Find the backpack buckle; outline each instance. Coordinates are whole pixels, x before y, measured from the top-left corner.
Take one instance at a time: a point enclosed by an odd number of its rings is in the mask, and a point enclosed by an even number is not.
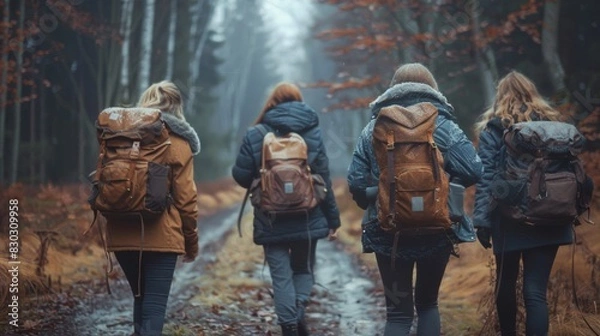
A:
[[[388,151],[390,151],[394,150],[395,146],[394,143],[388,143],[386,147]]]

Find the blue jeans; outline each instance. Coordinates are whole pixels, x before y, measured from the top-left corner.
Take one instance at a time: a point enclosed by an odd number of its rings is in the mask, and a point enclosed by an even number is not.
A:
[[[440,317],[438,307],[438,299],[439,289],[450,254],[450,250],[446,252],[418,260],[410,260],[396,259],[395,270],[392,270],[391,257],[380,254],[376,254],[377,263],[384,288],[387,314],[384,336],[394,336],[409,335],[414,315],[415,306],[418,318],[417,335],[430,336],[440,335]],[[416,263],[417,274],[414,292],[414,304],[413,301],[413,269]]]
[[[271,274],[275,305],[275,311],[280,325],[295,324],[303,318],[304,312],[304,306],[308,302],[314,281],[313,271],[315,262],[316,250],[316,240],[310,242],[306,240],[294,242],[278,244],[270,244],[264,246],[265,257],[268,264]]]
[[[497,295],[496,304],[501,330],[503,336],[517,336],[516,323],[517,308],[516,287],[520,266],[520,260],[523,259],[523,295],[526,311],[526,336],[544,336],[548,334],[549,321],[546,295],[548,282],[553,263],[558,249],[557,245],[551,245],[519,251],[496,254],[497,271]]]
[[[134,331],[141,336],[161,336],[163,328],[167,302],[174,271],[177,259],[177,253],[153,252],[143,252],[141,263],[141,281],[140,296],[136,296],[138,293],[138,277],[140,268],[138,251],[123,251],[114,253],[127,278],[134,296],[134,306],[133,313]]]

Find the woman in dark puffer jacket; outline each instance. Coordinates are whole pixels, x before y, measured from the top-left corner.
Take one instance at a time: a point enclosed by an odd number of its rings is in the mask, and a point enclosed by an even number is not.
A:
[[[564,119],[559,112],[549,106],[539,94],[534,84],[522,74],[513,71],[504,77],[498,84],[494,106],[483,114],[480,121],[476,126],[476,130],[479,135],[479,152],[486,172],[477,186],[473,220],[479,241],[486,248],[490,248],[493,240],[493,250],[496,260],[497,297],[496,304],[502,336],[516,335],[516,318],[517,308],[516,287],[521,259],[523,263],[523,293],[526,309],[526,335],[547,335],[549,322],[546,295],[549,276],[559,246],[573,243],[573,238],[570,225],[558,226],[531,226],[513,222],[502,217],[498,210],[492,207],[492,182],[496,174],[500,173],[499,158],[504,149],[502,139],[504,130],[515,123],[534,120],[545,120],[558,121]]]
[[[317,240],[326,237],[334,240],[336,231],[340,225],[339,211],[335,201],[331,183],[327,157],[322,137],[317,113],[302,101],[301,93],[297,86],[287,83],[281,83],[274,88],[253,126],[248,129],[232,172],[234,178],[239,185],[247,189],[255,178],[259,177],[263,136],[258,124],[262,125],[268,130],[282,135],[293,132],[302,136],[308,147],[308,162],[313,173],[321,175],[326,183],[327,191],[325,200],[307,215],[301,215],[297,218],[274,219],[273,221],[259,210],[254,209],[254,242],[264,247],[265,256],[270,268],[274,293],[275,310],[284,335],[308,335],[308,329],[303,319],[305,306],[308,301],[314,280],[313,272]]]
[[[457,178],[465,186],[470,186],[477,182],[483,172],[481,162],[472,144],[456,123],[453,114],[453,108],[437,89],[437,84],[433,76],[426,67],[417,63],[403,65],[397,70],[389,88],[371,104],[373,119],[364,129],[358,140],[348,174],[349,188],[357,204],[366,211],[363,220],[362,244],[365,253],[375,252],[385,292],[387,311],[387,321],[384,336],[408,335],[412,324],[415,306],[418,314],[418,335],[440,335],[440,319],[437,302],[439,289],[452,248],[452,243],[447,233],[413,236],[399,236],[397,250],[393,251],[394,235],[383,231],[380,227],[377,218],[376,192],[380,172],[374,153],[372,142],[375,119],[381,108],[392,105],[409,106],[424,102],[431,102],[438,110],[434,139],[443,156],[445,170],[456,182]],[[414,304],[412,283],[415,264],[417,275]],[[392,269],[392,254],[396,256],[395,267]]]

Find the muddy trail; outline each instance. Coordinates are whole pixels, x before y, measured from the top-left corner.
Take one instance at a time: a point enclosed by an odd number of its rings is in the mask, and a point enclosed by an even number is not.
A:
[[[268,296],[269,270],[261,264],[256,264],[254,277],[264,280],[266,285],[257,289],[250,289],[248,296],[258,295],[262,299],[251,303],[258,308],[245,311],[234,302],[229,309],[218,311],[202,306],[191,298],[200,291],[201,275],[208,276],[205,271],[206,267],[215,262],[225,239],[235,227],[239,206],[234,206],[200,221],[200,256],[192,263],[178,262],[170,293],[164,335],[279,335],[271,298]],[[363,271],[356,257],[344,250],[342,244],[320,240],[317,249],[316,282],[307,311],[307,319],[313,334],[337,336],[356,335],[377,335],[382,330],[384,310],[382,300],[372,276]],[[108,295],[104,282],[100,280],[74,285],[66,291],[33,303],[31,308],[39,314],[35,324],[15,335],[73,336],[86,335],[130,335],[132,331],[132,316],[133,296],[120,268],[117,274],[110,282],[112,294]],[[240,302],[247,300],[240,297]]]

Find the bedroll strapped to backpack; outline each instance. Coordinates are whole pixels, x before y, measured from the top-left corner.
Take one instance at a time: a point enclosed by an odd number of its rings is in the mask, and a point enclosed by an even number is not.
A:
[[[444,171],[443,158],[433,139],[438,111],[432,103],[421,103],[407,107],[394,105],[380,109],[373,131],[373,146],[377,162],[380,169],[379,188],[377,203],[378,219],[382,230],[399,235],[413,235],[443,232],[449,229],[451,224],[448,207],[449,181]]]
[[[171,202],[170,189],[170,167],[164,163],[164,158],[170,143],[168,131],[161,119],[161,113],[158,109],[136,108],[109,108],[100,113],[96,122],[97,136],[100,147],[96,170],[92,174],[93,189],[89,201],[92,209],[100,212],[106,217],[127,217],[140,215],[146,218],[151,218],[161,215],[167,208]]]
[[[492,194],[500,211],[505,217],[527,225],[546,226],[576,224],[578,216],[589,209],[593,190],[593,181],[585,174],[582,164],[578,156],[583,149],[585,138],[574,126],[567,123],[555,121],[531,121],[514,124],[504,131],[503,140],[505,149],[501,158],[501,173],[495,178],[491,187]]]

